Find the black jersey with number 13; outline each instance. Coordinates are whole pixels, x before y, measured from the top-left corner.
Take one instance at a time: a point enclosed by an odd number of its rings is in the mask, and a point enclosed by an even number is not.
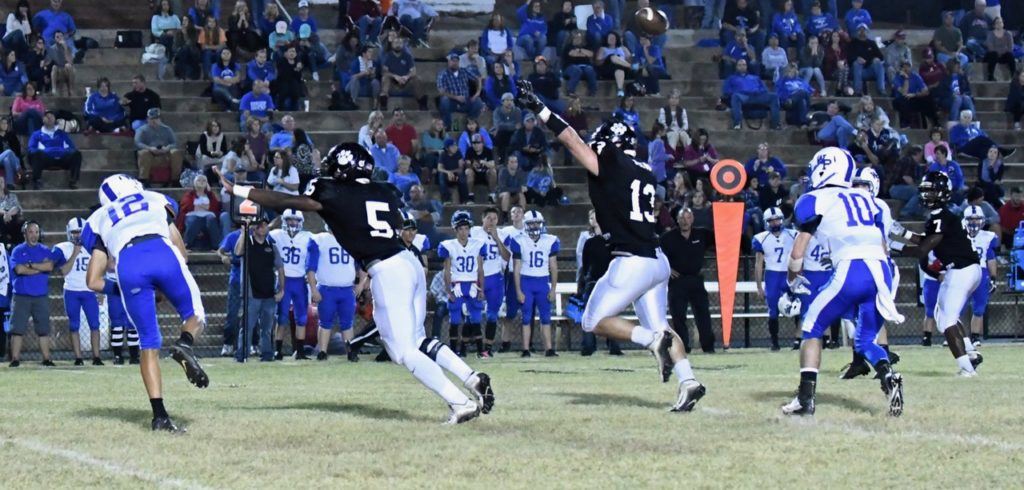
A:
[[[946,267],[952,267],[958,269],[979,263],[979,259],[964,228],[960,219],[947,209],[943,209],[937,213],[929,214],[925,227],[925,237],[941,233],[942,239],[934,250],[935,257]]]
[[[598,142],[591,145],[597,155],[599,175],[588,174],[588,190],[601,231],[609,235],[609,242],[613,251],[654,258],[659,244],[655,226],[654,204],[656,187],[656,180],[649,166],[632,158],[614,145]]]
[[[360,263],[365,265],[377,260],[386,259],[404,250],[396,231],[401,228],[403,218],[401,214],[402,203],[399,191],[393,185],[379,182],[367,182],[339,181],[322,177],[310,182],[305,194],[323,206],[319,213],[341,246]]]

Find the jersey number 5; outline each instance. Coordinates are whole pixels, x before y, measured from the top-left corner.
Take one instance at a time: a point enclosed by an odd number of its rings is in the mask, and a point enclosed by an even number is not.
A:
[[[631,201],[632,205],[629,217],[632,221],[655,223],[655,218],[653,212],[655,193],[655,187],[651,184],[643,185],[639,179],[634,179],[630,185],[631,191]],[[641,195],[647,199],[649,212],[642,210],[640,206],[640,201]]]
[[[395,235],[390,223],[380,217],[380,213],[388,213],[391,211],[388,203],[377,201],[366,201],[367,222],[371,228],[370,235],[376,238],[391,238]]]

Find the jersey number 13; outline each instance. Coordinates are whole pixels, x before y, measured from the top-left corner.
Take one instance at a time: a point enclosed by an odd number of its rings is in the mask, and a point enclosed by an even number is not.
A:
[[[631,193],[631,210],[629,216],[631,221],[654,223],[655,219],[653,211],[655,196],[655,187],[651,184],[644,184],[638,179],[634,179],[630,185]],[[648,204],[647,210],[641,210],[641,197],[645,198]]]

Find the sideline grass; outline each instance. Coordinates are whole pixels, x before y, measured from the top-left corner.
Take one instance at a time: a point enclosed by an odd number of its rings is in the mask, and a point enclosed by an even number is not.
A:
[[[981,377],[955,379],[955,365],[945,348],[903,347],[900,368],[906,379],[907,410],[900,420],[886,417],[884,399],[875,380],[839,381],[836,376],[849,351],[826,351],[815,419],[781,418],[778,408],[792,396],[798,380],[796,354],[753,349],[693,357],[696,372],[710,390],[693,414],[667,414],[676,383],[659,384],[650,356],[637,352],[618,359],[600,354],[587,359],[570,352],[557,359],[505,357],[470,363],[492,375],[498,399],[493,413],[461,427],[440,426],[447,408],[398,366],[364,361],[353,365],[336,356],[326,363],[309,362],[239,365],[224,359],[206,360],[212,387],[202,391],[189,386],[177,366],[164,361],[165,399],[172,417],[189,428],[189,435],[177,437],[149,432],[150,413],[136,368],[125,367],[40,369],[29,363],[18,370],[0,369],[0,488],[139,487],[232,488],[303,487],[422,488],[511,487],[604,488],[637,485],[648,487],[812,488],[830,484],[842,488],[858,485],[1018,488],[1024,479],[1024,396],[1019,369],[1023,346],[985,345]]]

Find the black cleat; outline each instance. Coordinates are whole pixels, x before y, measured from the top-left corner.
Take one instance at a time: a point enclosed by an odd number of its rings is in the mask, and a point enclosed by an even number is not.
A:
[[[183,434],[187,432],[185,428],[180,428],[168,417],[161,417],[159,418],[153,418],[151,425],[152,431],[163,431],[175,434]]]
[[[322,351],[317,353],[316,360],[319,361],[326,361],[328,358],[328,354]]]
[[[375,362],[390,362],[391,360],[390,356],[389,355],[386,350],[387,349],[382,349],[379,354],[375,357]]]
[[[279,350],[275,352],[274,356],[274,360],[277,361],[282,361],[283,359],[283,353]]]
[[[797,416],[813,416],[815,411],[815,402],[813,398],[806,400],[800,400],[799,397],[795,397],[789,404],[782,406],[782,412],[784,415]]]
[[[523,350],[521,354],[521,357],[524,358],[528,358],[532,356],[531,352],[528,350]]]
[[[183,343],[179,340],[174,343],[170,348],[171,358],[180,365],[181,365],[189,381],[198,388],[206,388],[209,384],[209,378],[201,366],[193,351],[192,347]]]
[[[84,360],[80,358],[76,358],[73,364],[75,366],[84,366]]]
[[[96,357],[92,359],[92,365],[95,366],[104,366],[104,364],[100,358]]]
[[[932,344],[932,340],[930,336],[926,336],[922,337],[921,345],[924,347],[930,347]]]
[[[983,363],[983,357],[979,352],[978,354],[977,351],[975,356],[970,358],[970,362],[972,366],[976,369]]]
[[[292,356],[294,360],[308,360],[310,359],[305,352],[303,348],[299,348],[293,352],[293,356]]]
[[[776,342],[772,342],[770,349],[773,353],[774,352],[780,351],[780,347],[778,343]]]
[[[673,339],[669,333],[665,332],[661,332],[656,335],[654,342],[649,348],[654,356],[658,365],[659,374],[663,383],[669,381],[672,371],[672,362],[670,352]]]
[[[801,345],[801,341],[799,339],[795,339],[793,343],[791,349],[792,350],[799,350]]]
[[[675,412],[688,412],[692,410],[696,404],[706,393],[706,388],[701,384],[695,380],[689,380],[679,385],[678,393],[676,402],[670,411]]]
[[[475,394],[478,404],[481,408],[482,414],[488,414],[492,409],[494,404],[495,398],[491,385],[490,379],[488,375],[484,373],[475,373],[464,385]]]
[[[889,351],[888,354],[890,365],[894,365],[898,363],[899,362],[901,358],[897,353]]]
[[[510,351],[511,349],[511,342],[501,342],[498,352],[501,353],[506,353]]]
[[[869,375],[871,372],[870,366],[865,362],[860,362],[856,363],[851,363],[844,367],[842,373],[839,378],[845,380],[854,379],[857,377]]]
[[[347,358],[349,362],[358,362],[359,358],[358,353],[354,350],[349,350],[347,354]]]
[[[553,349],[549,349],[545,351],[545,357],[559,357],[555,350]]]
[[[140,359],[137,357],[131,357],[129,360],[129,365],[139,365],[140,363]]]
[[[891,372],[884,377],[881,382],[882,391],[886,394],[889,402],[889,415],[895,417],[902,416],[904,403],[903,392],[903,385],[902,374]]]
[[[124,358],[121,356],[115,356],[113,359],[112,363],[115,365],[124,365],[125,363]]]
[[[14,360],[10,362],[9,367],[11,368],[15,368],[20,367],[21,363],[20,360]]]
[[[41,366],[46,367],[55,367],[55,364],[51,361],[53,360],[46,359],[41,362]]]

